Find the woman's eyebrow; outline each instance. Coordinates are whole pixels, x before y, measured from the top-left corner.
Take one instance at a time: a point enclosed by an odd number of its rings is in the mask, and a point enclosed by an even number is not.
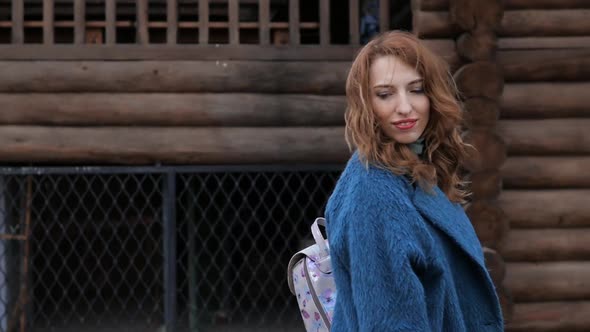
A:
[[[395,87],[395,85],[391,84],[378,84],[372,87],[375,88],[386,88]],[[423,81],[422,77],[417,79],[413,80],[407,83],[406,85],[410,85],[420,83],[424,82]]]

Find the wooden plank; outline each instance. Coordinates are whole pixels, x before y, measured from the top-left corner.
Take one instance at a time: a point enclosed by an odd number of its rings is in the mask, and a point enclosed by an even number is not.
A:
[[[44,0],[43,3],[43,44],[48,45],[54,44],[54,0]]]
[[[497,249],[501,245],[509,230],[509,221],[506,215],[495,202],[479,200],[473,202],[467,207],[466,212],[471,222],[479,240],[482,246],[490,248]]]
[[[380,32],[389,31],[390,29],[390,21],[389,4],[389,0],[379,0],[379,30]]]
[[[502,256],[508,261],[544,262],[548,261],[585,260],[590,260],[590,232],[590,228],[582,228],[580,229],[530,229],[524,230],[512,229],[509,233],[504,245],[501,249]]]
[[[507,145],[509,155],[590,155],[590,119],[541,119],[539,120],[504,120],[499,123],[497,131]]]
[[[74,0],[74,19],[75,23],[74,30],[74,43],[79,45],[85,43],[86,27],[85,29],[86,23],[86,9],[85,4],[87,3],[83,0]]]
[[[572,9],[556,10],[553,9],[549,10],[513,10],[505,11],[498,34],[502,36],[518,37],[531,36],[547,37],[552,36],[587,36],[590,29],[590,9]]]
[[[590,88],[590,83],[586,82],[575,83],[567,82],[562,82],[558,83],[518,83],[506,84],[500,102],[502,111],[501,116],[505,118],[551,118],[574,117],[581,117],[590,116],[590,95],[588,92]]]
[[[566,49],[544,50],[521,50],[501,51],[497,52],[496,56],[497,60],[503,68],[505,80],[511,82],[534,81],[579,81],[590,80],[590,47],[587,49]]]
[[[359,0],[349,0],[349,38],[349,43],[353,45],[360,45],[360,38],[359,36],[360,32],[359,19],[360,21],[359,6]]]
[[[150,164],[159,162],[173,164],[248,164],[303,163],[344,163],[350,154],[343,138],[344,127],[331,127],[309,128],[303,127],[287,128],[235,127],[231,128],[159,127],[111,127],[89,128],[21,126],[0,126],[0,157],[3,162],[40,162],[81,163],[85,162],[127,164]]]
[[[259,31],[259,43],[262,45],[270,45],[270,30],[269,26],[270,22],[270,0],[259,0],[259,22],[260,26]]]
[[[548,189],[552,188],[559,189],[590,188],[590,161],[590,157],[509,157],[504,164],[501,169],[504,185],[504,189]]]
[[[137,43],[144,45],[149,44],[149,40],[148,21],[149,21],[148,14],[149,7],[148,0],[137,0],[137,15],[136,13],[137,21]]]
[[[6,73],[0,77],[0,92],[250,92],[273,93],[301,93],[343,95],[345,83],[351,61],[232,61],[218,60],[216,61],[39,61],[35,62],[15,61],[0,61],[0,72]]]
[[[229,43],[234,45],[239,44],[240,40],[239,35],[239,0],[229,0],[228,6],[229,16],[228,14],[229,22]]]
[[[289,45],[300,45],[300,22],[299,11],[300,7],[299,4],[299,0],[289,0]]]
[[[326,46],[330,44],[330,0],[319,0],[320,34],[320,45]]]
[[[344,126],[345,96],[322,96],[298,94],[236,94],[230,93],[208,94],[126,93],[109,94],[105,93],[73,93],[45,94],[27,93],[25,94],[0,94],[0,124],[83,126],[99,126],[103,125],[128,126],[272,126]]]
[[[441,11],[448,10],[449,6],[450,0],[412,0],[412,4],[413,8],[428,11]]]
[[[0,45],[0,60],[281,60],[285,61],[290,60],[346,61],[351,62],[354,58],[359,46],[349,45],[331,45],[326,47],[314,46],[281,47],[253,45],[215,45],[214,47],[206,45],[165,45],[161,44],[145,46],[128,44],[123,44],[97,47],[81,45],[80,46],[60,45],[45,46],[41,45],[28,44],[19,46],[11,45]],[[444,58],[449,64],[452,70],[457,69],[461,63],[456,53],[453,40],[425,40],[424,43],[432,50]]]
[[[167,0],[167,44],[172,45],[177,44],[178,24],[178,5],[177,0]]]
[[[590,204],[588,204],[588,197],[590,197],[590,190],[586,189],[577,189],[569,190],[565,189],[545,190],[503,190],[498,199],[499,205],[510,218],[510,225],[512,229],[521,228],[565,228],[590,227]]]
[[[521,303],[515,304],[514,308],[513,319],[507,324],[506,332],[555,332],[562,331],[579,332],[590,331],[590,315],[587,314],[590,312],[590,301],[573,301],[569,302],[563,301],[554,301],[550,302],[530,303]]]
[[[564,262],[524,263],[507,263],[507,271],[504,285],[511,290],[513,298],[515,302],[538,302],[542,301],[583,300],[590,298],[590,262],[584,261],[570,261]]]
[[[106,26],[105,30],[106,32],[106,44],[111,45],[116,44],[116,27],[115,25],[117,20],[116,15],[116,0],[106,0],[105,4]]]
[[[590,8],[590,3],[586,0],[504,0],[504,5],[506,9],[565,9],[586,8]]]
[[[511,50],[534,49],[565,49],[563,48],[572,49],[585,49],[590,48],[590,36],[586,36],[566,37],[563,36],[559,37],[528,37],[498,38],[498,50]]]
[[[199,23],[199,44],[205,45],[209,43],[209,0],[200,0],[198,9]]]
[[[11,19],[12,23],[11,38],[11,44],[24,44],[24,28],[23,24],[24,18],[24,0],[12,0],[12,15]]]

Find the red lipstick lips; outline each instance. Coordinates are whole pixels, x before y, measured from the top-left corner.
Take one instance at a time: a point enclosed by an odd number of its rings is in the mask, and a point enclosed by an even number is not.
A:
[[[410,129],[414,127],[417,121],[417,119],[406,119],[394,122],[393,121],[393,125],[397,128],[401,130],[406,130]]]

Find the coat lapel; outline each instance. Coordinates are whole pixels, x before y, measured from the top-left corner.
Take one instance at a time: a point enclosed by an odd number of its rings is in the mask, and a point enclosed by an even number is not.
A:
[[[480,243],[470,222],[460,205],[451,203],[443,192],[439,188],[435,186],[432,193],[427,193],[418,186],[414,191],[413,198],[413,202],[418,211],[431,223],[446,234],[476,262],[485,270],[482,251]]]

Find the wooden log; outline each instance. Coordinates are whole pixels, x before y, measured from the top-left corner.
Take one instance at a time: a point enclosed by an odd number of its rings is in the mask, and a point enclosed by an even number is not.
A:
[[[4,73],[0,78],[0,92],[220,92],[303,93],[343,95],[347,72],[350,66],[350,61],[301,61],[285,62],[263,61],[92,61],[85,62],[69,61],[41,61],[37,62],[19,61],[0,62],[0,71]]]
[[[457,40],[457,53],[463,58],[471,62],[478,61],[493,60],[494,58],[497,46],[497,40],[495,32],[491,29],[477,28],[475,30],[469,31],[462,34]]]
[[[535,1],[527,0],[504,0],[504,4],[505,8],[510,9],[565,9],[586,8],[590,8],[590,3],[586,0],[533,0]]]
[[[501,250],[502,256],[508,261],[520,261],[533,262],[554,261],[577,260],[590,260],[590,228],[581,228],[579,229],[528,229],[524,230],[512,229],[509,233],[505,243]]]
[[[498,199],[499,205],[505,212],[509,216],[511,228],[563,228],[590,227],[590,204],[588,204],[588,197],[590,197],[590,190],[584,189],[578,189],[576,190],[503,190]]]
[[[324,96],[293,94],[235,94],[231,93],[215,94],[204,94],[136,93],[132,94],[84,93],[33,94],[0,94],[0,124],[15,124],[85,126],[123,125],[130,126],[274,126],[325,126],[344,125],[344,113],[346,105],[344,96]]]
[[[562,37],[516,37],[510,38],[504,37],[498,39],[498,48],[501,50],[509,50],[513,49],[518,50],[545,49],[584,49],[590,47],[590,36]]]
[[[498,51],[497,58],[504,71],[504,77],[507,82],[540,81],[581,81],[590,79],[590,49],[569,49],[565,50],[531,50],[509,51]]]
[[[513,10],[505,11],[498,33],[501,36],[579,36],[586,36],[590,30],[590,9],[552,10]]]
[[[588,92],[590,88],[590,83],[541,83],[519,84],[506,84],[504,92],[500,101],[501,109],[501,116],[504,118],[538,118],[581,117],[590,116],[590,95]]]
[[[203,128],[177,127],[173,128],[151,127],[107,127],[93,128],[14,126],[0,126],[0,161],[5,162],[94,163],[136,164],[166,163],[175,164],[206,164],[297,163],[342,163],[348,158],[349,152],[344,140],[344,127],[331,127],[309,128],[305,127],[285,128],[237,127],[229,128]]]
[[[494,128],[497,124],[500,112],[498,103],[494,100],[483,98],[470,98],[465,101],[463,105],[465,112],[465,121],[468,127],[483,127]]]
[[[482,245],[489,248],[496,249],[500,248],[503,244],[509,229],[509,224],[508,217],[494,201],[487,201],[480,200],[472,202],[467,209],[466,212],[471,222]]]
[[[504,284],[511,292],[515,302],[555,301],[564,300],[584,300],[590,298],[590,262],[584,261],[569,261],[564,262],[524,263],[507,263],[507,271]]]
[[[585,301],[559,302],[555,301],[553,302],[531,303],[519,303],[514,305],[514,313],[511,320],[507,326],[506,332],[555,332],[559,331],[584,332],[590,330],[590,315],[587,314],[590,312],[590,301]]]
[[[505,324],[506,323],[512,320],[514,309],[514,302],[510,290],[503,285],[497,285],[496,288],[496,292],[498,296]]]
[[[493,170],[489,171],[486,171],[470,174],[469,180],[470,182],[470,189],[472,193],[471,200],[493,200],[499,196],[502,188],[502,178],[500,172],[497,170]]]
[[[308,61],[344,61],[351,62],[358,51],[359,45],[332,45],[328,47],[311,47],[307,46],[291,47],[281,47],[253,45],[221,45],[214,47],[199,45],[162,45],[164,44],[146,46],[123,44],[112,46],[101,46],[99,50],[95,46],[87,45],[52,45],[48,46],[31,44],[21,45],[0,45],[0,60],[47,60],[51,61],[64,60],[98,60],[102,61],[135,60],[172,60],[179,61],[183,60],[198,61],[211,60],[215,61],[228,60],[270,60],[293,61],[303,60]],[[457,55],[454,41],[446,39],[430,39],[423,41],[425,45],[448,62],[453,70],[458,68],[460,61]]]
[[[590,119],[544,119],[540,120],[506,120],[500,121],[497,131],[507,145],[509,155],[581,155],[590,154],[590,133],[587,128],[590,128]]]
[[[460,92],[465,98],[482,97],[494,100],[497,100],[502,94],[504,84],[504,80],[502,70],[496,63],[481,61],[468,64],[460,68],[454,75],[457,86]],[[480,79],[484,77],[487,79]]]
[[[587,169],[590,169],[590,157],[509,157],[502,167],[501,172],[503,177],[504,189],[511,189],[556,188],[560,189],[575,188],[590,188],[590,174]]]
[[[500,137],[492,131],[480,128],[473,128],[466,136],[466,142],[474,146],[475,149],[472,148],[468,149],[468,157],[465,163],[465,168],[471,172],[479,172],[499,169],[506,159],[506,148],[504,143]]]
[[[455,25],[451,24],[448,13],[446,11],[434,12],[418,10],[412,11],[412,32],[421,38],[448,38],[454,36],[460,32]]]
[[[491,278],[496,286],[497,287],[501,286],[505,277],[506,272],[506,268],[504,260],[502,256],[495,250],[490,248],[484,247],[483,249],[486,268],[487,268]]]
[[[450,2],[449,11],[450,21],[458,26],[465,31],[469,31],[473,30],[477,27],[482,27],[495,30],[500,24],[502,20],[503,10],[503,5],[501,0],[481,0],[477,1],[463,0],[454,0]]]

